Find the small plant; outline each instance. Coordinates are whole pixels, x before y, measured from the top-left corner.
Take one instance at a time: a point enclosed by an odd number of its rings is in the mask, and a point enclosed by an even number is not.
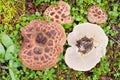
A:
[[[4,66],[1,66],[2,69],[5,70],[3,69],[8,69],[9,71],[10,76],[12,80],[16,80],[14,70],[15,65],[13,65],[14,59],[18,57],[17,56],[15,50],[15,45],[11,39],[7,34],[3,33],[1,33],[1,39],[0,48],[1,46],[0,52],[1,56],[0,60],[0,64],[7,62],[8,62],[8,64]]]

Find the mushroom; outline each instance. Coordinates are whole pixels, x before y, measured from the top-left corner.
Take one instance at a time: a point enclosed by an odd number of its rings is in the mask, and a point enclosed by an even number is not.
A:
[[[54,5],[49,6],[45,11],[44,14],[46,18],[50,18],[51,21],[56,22],[61,24],[72,23],[73,21],[72,17],[70,15],[70,6],[68,4],[63,1],[59,1],[57,5],[53,6]]]
[[[47,22],[39,20],[34,20],[32,21],[26,26],[22,28],[22,32],[21,33],[24,38],[24,40],[21,47],[19,54],[20,59],[21,59],[23,64],[27,67],[34,70],[43,70],[50,67],[55,66],[58,61],[60,55],[60,52],[64,51],[63,50],[63,45],[65,44],[66,40],[66,36],[63,28],[60,24],[53,22]]]
[[[67,38],[68,42],[68,44],[72,47],[70,47],[66,50],[65,57],[65,61],[67,65],[71,68],[75,70],[82,71],[87,71],[93,68],[100,60],[100,58],[106,54],[106,47],[108,43],[108,38],[104,32],[101,27],[95,24],[87,23],[82,23],[84,24],[80,24],[74,27],[73,32],[69,33]]]
[[[106,22],[108,16],[106,12],[107,11],[102,10],[99,6],[92,5],[94,6],[91,6],[88,10],[88,15],[87,15],[89,22],[94,23],[100,24],[104,22]]]

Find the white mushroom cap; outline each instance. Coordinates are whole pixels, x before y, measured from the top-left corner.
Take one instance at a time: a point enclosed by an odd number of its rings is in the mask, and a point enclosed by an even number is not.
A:
[[[96,65],[100,60],[100,55],[99,57],[100,54],[98,53],[102,52],[100,53],[104,52],[104,49],[103,49],[99,47],[97,48],[87,55],[81,55],[77,50],[75,47],[71,47],[67,49],[65,56],[65,61],[66,63],[69,67],[75,69],[73,70],[83,71],[87,71],[91,69],[95,66],[96,66]]]
[[[106,47],[108,43],[108,38],[105,34],[101,27],[95,24],[88,23],[85,23],[78,25],[74,27],[73,32],[71,32],[68,36],[67,41],[68,39],[68,44],[69,44],[72,46],[66,50],[65,59],[66,64],[71,68],[75,69],[73,70],[83,71],[87,71],[91,69],[99,62],[101,57],[105,55],[106,51]],[[87,53],[83,54],[83,53],[78,51],[78,47],[76,45],[76,41],[80,40],[80,39],[84,37],[91,38],[93,39],[93,48]]]

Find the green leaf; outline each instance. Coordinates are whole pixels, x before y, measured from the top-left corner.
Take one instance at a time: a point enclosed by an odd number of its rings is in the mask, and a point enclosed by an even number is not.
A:
[[[2,34],[2,39],[1,37],[2,41],[2,42],[6,48],[7,48],[12,45],[13,45],[13,41],[11,39],[7,34],[3,33]]]
[[[117,11],[119,5],[117,4],[115,4],[113,5],[114,9],[112,10]]]
[[[36,7],[37,6],[43,1],[45,0],[36,0],[35,3]]]
[[[0,6],[1,4],[0,8],[0,12],[2,12],[3,8],[2,7],[3,4],[1,0],[0,2]]]
[[[0,58],[3,58],[5,54],[5,50],[2,44],[0,42]]]
[[[12,80],[16,80],[14,72],[13,73],[12,69],[9,69],[10,77],[11,75]]]
[[[119,29],[120,27],[120,22],[118,25]]]
[[[9,67],[12,68],[13,68],[13,60],[10,60],[9,63]]]
[[[75,19],[76,21],[80,21],[81,19],[78,15]]]
[[[97,0],[97,3],[101,3],[101,0]]]
[[[22,27],[21,26],[20,24],[16,24],[16,28],[18,29]]]
[[[5,56],[5,60],[9,60],[13,59],[12,53],[13,54],[15,50],[15,46],[13,45],[9,47],[6,52]]]
[[[65,24],[64,28],[65,26],[65,29],[68,29],[72,27],[72,24]]]
[[[109,40],[110,46],[112,47],[114,43],[114,41],[113,40]]]
[[[2,44],[0,42],[0,63],[4,63],[5,62],[4,58],[5,54],[5,50]]]

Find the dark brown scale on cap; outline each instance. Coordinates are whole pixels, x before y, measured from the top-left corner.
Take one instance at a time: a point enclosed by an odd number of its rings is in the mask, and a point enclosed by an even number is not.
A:
[[[46,54],[44,54],[45,58],[48,59],[50,57]]]
[[[49,37],[54,37],[56,35],[56,31],[54,30],[50,30],[52,31],[47,31],[45,34]]]
[[[29,39],[25,39],[24,42],[29,43],[31,41]]]
[[[26,43],[26,49],[28,49],[32,47],[32,45],[28,43],[27,45]]]
[[[34,53],[38,55],[41,54],[42,54],[42,49],[41,49],[37,47],[36,46],[33,50]]]
[[[54,30],[49,31],[51,32],[52,36],[55,36],[56,35],[56,31]]]
[[[61,16],[62,18],[66,18],[65,14],[62,14]]]
[[[41,60],[42,61],[44,61],[44,57],[42,55]]]
[[[30,56],[32,55],[32,50],[31,50],[27,52],[27,55]]]
[[[45,46],[45,51],[47,54],[50,50],[50,48],[46,47]]]
[[[57,15],[55,15],[55,18],[58,19],[60,17]]]
[[[38,33],[36,37],[36,42],[39,43],[45,44],[47,42],[47,38],[41,33]]]
[[[34,60],[39,60],[39,58],[38,57],[34,57]]]
[[[61,8],[59,7],[55,7],[55,10],[59,10]]]
[[[58,11],[58,14],[61,14],[61,11]]]
[[[53,46],[53,41],[51,40],[48,41],[48,46]]]
[[[46,32],[46,34],[49,38],[50,37],[52,36],[50,32]]]
[[[46,34],[49,38],[50,37],[52,36],[50,32],[48,31],[47,30]]]
[[[53,16],[55,13],[56,12],[52,12],[49,14]]]
[[[28,38],[31,38],[32,35],[30,34],[26,34]]]
[[[31,32],[33,32],[33,27],[30,27],[26,29],[26,31]]]
[[[49,19],[52,21],[54,21],[54,18]]]

